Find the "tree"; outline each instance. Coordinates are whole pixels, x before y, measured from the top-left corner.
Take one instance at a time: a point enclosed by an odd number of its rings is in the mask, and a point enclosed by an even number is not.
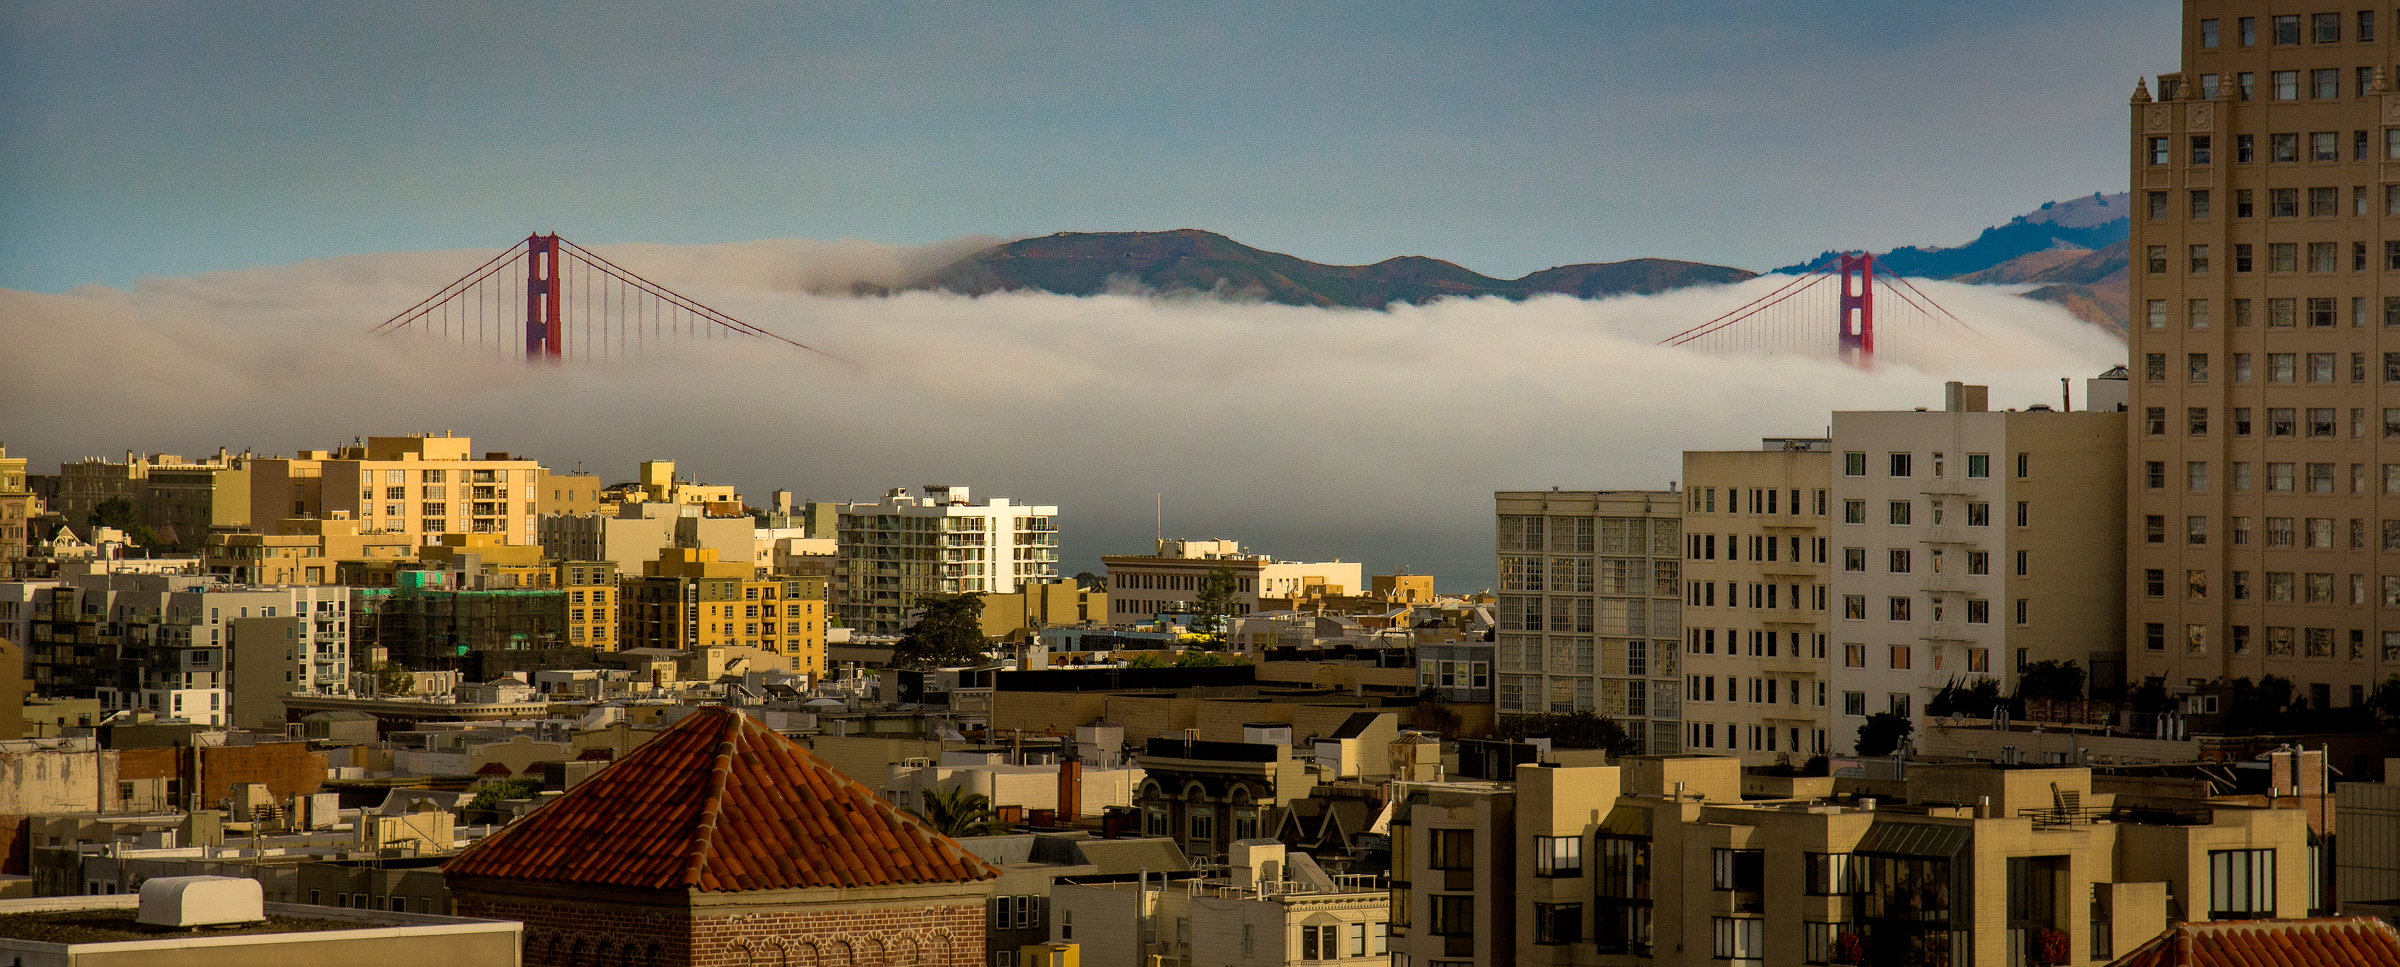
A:
[[[1939,690],[1927,704],[1926,713],[1931,716],[1940,717],[1952,716],[1989,717],[2000,702],[1998,681],[1988,676],[1980,676],[1970,684],[1963,684],[1955,676]]]
[[[109,527],[123,531],[134,545],[145,546],[154,542],[155,537],[151,529],[138,521],[137,509],[134,504],[122,497],[115,497],[100,503],[87,515],[86,524],[92,528]]]
[[[943,788],[937,787],[920,791],[925,808],[906,810],[926,822],[942,835],[953,838],[1002,834],[1010,831],[1009,825],[1000,821],[987,796],[957,787]]]
[[[2128,703],[2134,712],[2144,714],[2158,714],[2173,711],[2175,707],[2174,699],[2167,693],[2161,678],[2149,677],[2132,689],[2128,697]]]
[[[1858,729],[1855,745],[1856,753],[1862,756],[1878,756],[1892,754],[1913,733],[1914,725],[1907,717],[1886,711],[1871,714]]]
[[[410,669],[398,662],[386,660],[375,664],[372,669],[378,693],[382,695],[395,696],[411,695],[415,692],[416,680]]]
[[[1210,644],[1220,646],[1224,643],[1230,620],[1235,613],[1235,597],[1238,592],[1238,579],[1231,565],[1220,564],[1209,571],[1192,606],[1197,619],[1194,626]]]
[[[978,665],[987,658],[980,619],[983,602],[981,594],[967,594],[927,601],[917,622],[908,629],[894,649],[890,667]]]
[[[2395,674],[2376,687],[2369,699],[2368,706],[2388,723],[2400,724],[2400,674]]]
[[[2016,697],[2020,700],[2040,700],[2073,701],[2084,698],[2085,671],[2074,661],[2045,660],[2030,663],[2020,670]]]
[[[1495,730],[1495,737],[1505,741],[1513,742],[1532,737],[1548,738],[1554,748],[1603,750],[1613,757],[1641,754],[1639,744],[1615,721],[1588,709],[1566,713],[1542,713],[1514,716],[1504,719]]]
[[[1440,691],[1430,688],[1419,688],[1418,703],[1411,718],[1411,727],[1447,737],[1458,738],[1463,721],[1457,711]]]
[[[1126,668],[1146,669],[1170,667],[1166,661],[1153,652],[1141,652],[1132,656],[1126,663]]]
[[[543,790],[542,780],[528,777],[518,777],[499,781],[483,786],[467,804],[466,810],[488,810],[498,808],[499,801],[531,798]]]
[[[1237,657],[1230,659],[1218,653],[1196,649],[1188,649],[1177,654],[1174,666],[1180,668],[1220,667],[1248,663]]]
[[[1088,591],[1097,590],[1106,591],[1106,579],[1104,575],[1088,571],[1081,571],[1074,575],[1073,579],[1080,589]]]

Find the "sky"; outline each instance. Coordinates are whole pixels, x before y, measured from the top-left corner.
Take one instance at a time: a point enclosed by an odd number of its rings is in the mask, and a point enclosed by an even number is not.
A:
[[[44,293],[362,253],[499,247],[538,229],[594,244],[856,239],[911,247],[964,236],[1020,237],[1064,230],[1210,229],[1261,247],[1337,264],[1428,254],[1503,278],[1566,263],[1661,255],[1765,270],[1829,249],[1954,243],[2049,200],[2124,188],[2126,99],[2137,76],[2175,68],[2177,3],[2161,0],[1601,3],[911,3],[863,4],[543,2],[191,3],[16,0],[0,12],[0,287]]]

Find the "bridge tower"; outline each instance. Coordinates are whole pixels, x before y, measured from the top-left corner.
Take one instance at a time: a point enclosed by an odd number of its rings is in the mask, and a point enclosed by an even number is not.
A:
[[[547,236],[536,234],[527,238],[527,268],[525,333],[527,361],[559,361],[562,355],[565,332],[562,308],[564,286],[560,283],[559,237],[554,233]]]
[[[1870,368],[1874,352],[1873,307],[1874,259],[1870,253],[1840,255],[1839,273],[1842,287],[1839,300],[1838,347],[1842,360],[1862,369]]]

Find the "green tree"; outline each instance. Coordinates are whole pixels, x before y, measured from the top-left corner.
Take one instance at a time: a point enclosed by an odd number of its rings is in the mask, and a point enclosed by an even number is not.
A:
[[[1939,690],[1927,704],[1926,714],[1937,717],[1950,716],[1989,717],[2000,701],[1998,680],[1987,676],[1979,676],[1969,685],[1954,677]]]
[[[1194,627],[1210,645],[1220,646],[1224,643],[1230,621],[1235,612],[1238,581],[1234,569],[1229,565],[1220,564],[1209,571],[1198,594],[1193,602],[1193,610],[1197,617]]]
[[[2388,723],[2400,724],[2400,674],[2395,674],[2376,687],[2369,699],[2368,705]]]
[[[984,603],[981,594],[967,594],[947,598],[927,600],[917,622],[908,629],[894,649],[890,667],[958,666],[978,664],[987,659],[980,618]]]
[[[2085,671],[2074,661],[2045,660],[2030,663],[2020,670],[2016,697],[2020,700],[2041,700],[2074,701],[2084,698]]]
[[[469,802],[465,808],[470,811],[495,810],[503,800],[531,798],[543,790],[542,780],[528,777],[520,777],[500,781],[483,786]]]
[[[1878,756],[1892,754],[1913,733],[1914,725],[1907,717],[1886,711],[1871,714],[1858,729],[1855,745],[1856,753],[1863,756]]]
[[[1531,737],[1549,738],[1554,748],[1603,750],[1613,757],[1640,754],[1639,744],[1615,721],[1586,708],[1569,713],[1540,713],[1505,718],[1494,731],[1495,738],[1512,742]]]
[[[1144,669],[1169,667],[1168,663],[1157,654],[1153,652],[1142,652],[1134,655],[1127,661],[1125,667]]]
[[[1106,590],[1106,579],[1104,575],[1088,571],[1081,571],[1074,575],[1073,579],[1080,589],[1088,591],[1097,590]]]
[[[2156,714],[2172,711],[2176,705],[2173,699],[2167,692],[2161,679],[2152,676],[2133,688],[2128,696],[2128,704],[2135,713]]]
[[[398,662],[386,660],[375,664],[373,670],[378,694],[390,696],[405,696],[415,693],[416,679],[409,669]]]
[[[1448,738],[1459,738],[1463,721],[1458,712],[1438,689],[1421,688],[1418,693],[1418,703],[1411,717],[1409,727],[1430,732]]]
[[[1009,825],[1000,821],[987,796],[956,787],[938,788],[921,790],[924,810],[911,809],[907,811],[925,821],[942,835],[953,838],[1002,834],[1010,831]]]
[[[135,545],[148,545],[154,542],[155,536],[151,529],[139,522],[135,505],[120,496],[99,503],[87,516],[86,523],[93,528],[108,527],[123,531]]]

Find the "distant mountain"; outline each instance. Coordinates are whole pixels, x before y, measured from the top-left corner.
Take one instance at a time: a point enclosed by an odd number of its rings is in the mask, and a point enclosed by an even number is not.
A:
[[[1518,299],[1553,293],[1585,297],[1658,292],[1695,285],[1735,283],[1755,277],[1756,273],[1729,267],[1660,259],[1560,266],[1513,280],[1494,279],[1442,260],[1419,256],[1398,257],[1363,266],[1326,265],[1248,246],[1211,232],[1186,229],[1163,232],[1062,233],[993,246],[962,259],[907,288],[977,294],[1005,291],[1038,291],[1077,296],[1122,291],[1194,292],[1291,305],[1381,309],[1394,303],[1420,304],[1437,298],[1491,296]]]
[[[1978,273],[2026,255],[2053,249],[2099,250],[2129,238],[2130,193],[2096,194],[2088,197],[2048,203],[2036,211],[2011,219],[2008,223],[1986,229],[1974,240],[1956,247],[1904,247],[1876,255],[1879,262],[1893,270],[1911,276],[1949,279]],[[1806,262],[1774,270],[1783,273],[1813,271],[1833,263],[1841,253],[1830,251]]]
[[[2127,332],[2128,316],[2125,290],[2121,287],[2111,291],[2088,285],[2063,283],[2045,286],[2023,293],[2021,297],[2058,305],[2084,321],[2109,329],[2121,336]]]

